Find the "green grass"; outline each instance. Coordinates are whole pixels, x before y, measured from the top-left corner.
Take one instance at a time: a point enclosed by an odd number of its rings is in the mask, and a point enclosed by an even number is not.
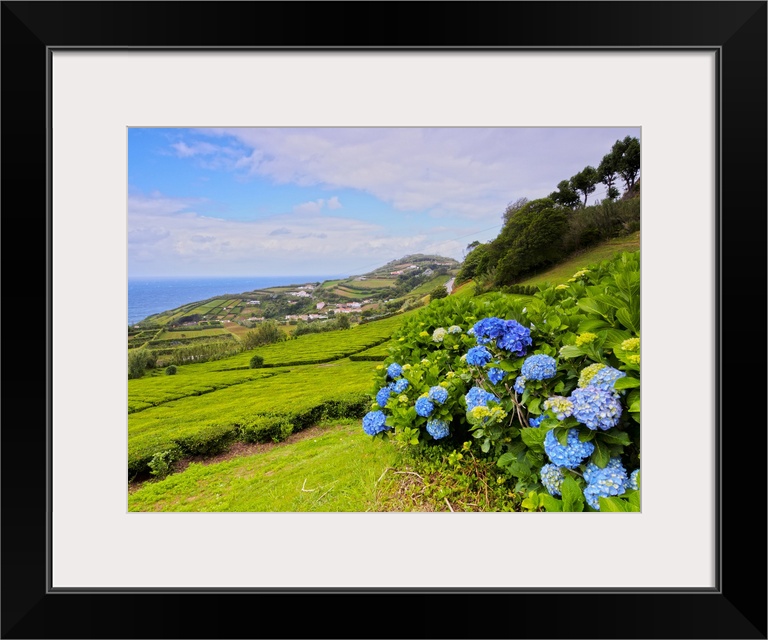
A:
[[[365,436],[358,421],[347,421],[343,424],[319,428],[311,437],[291,444],[279,445],[266,452],[208,465],[193,463],[183,472],[169,476],[161,481],[147,483],[128,497],[129,511],[260,512],[357,512],[375,509],[377,482],[386,468],[397,465],[397,454],[391,443]]]
[[[185,332],[183,331],[164,331],[155,338],[153,339],[160,341],[178,341],[184,339],[199,338],[204,337],[230,335],[230,332],[223,328],[211,328],[209,329],[202,329]]]
[[[435,288],[448,282],[450,279],[450,275],[444,275],[442,276],[437,276],[423,283],[409,292],[407,296],[422,296],[430,293]]]
[[[275,370],[278,375],[248,380],[210,391],[201,399],[194,394],[135,411],[128,416],[128,449],[129,467],[134,473],[143,469],[155,453],[176,448],[183,441],[193,440],[198,441],[234,436],[239,427],[253,425],[259,416],[276,414],[288,416],[297,429],[308,426],[321,417],[330,404],[365,395],[370,391],[376,363],[343,360],[329,364],[296,367],[288,371]],[[200,372],[199,384],[214,382],[216,377],[209,372]],[[146,400],[152,387],[139,389]],[[157,383],[163,378],[153,377],[147,381]],[[178,374],[167,379],[180,378]]]
[[[592,248],[586,250],[578,255],[572,256],[563,262],[541,273],[524,280],[519,283],[524,285],[553,284],[565,283],[579,270],[588,266],[611,258],[618,253],[626,251],[633,252],[640,249],[640,230],[624,237],[611,239]]]

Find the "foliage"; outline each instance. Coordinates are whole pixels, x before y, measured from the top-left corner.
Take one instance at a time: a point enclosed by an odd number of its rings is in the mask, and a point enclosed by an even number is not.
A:
[[[264,363],[264,358],[260,355],[256,354],[251,357],[249,364],[249,368],[254,369],[262,367]]]
[[[580,172],[576,174],[571,178],[570,183],[573,189],[583,194],[584,199],[583,206],[586,206],[588,195],[592,193],[596,190],[596,185],[599,180],[599,176],[597,170],[591,166],[587,166]]]
[[[631,192],[633,188],[640,170],[640,141],[636,138],[631,136],[627,136],[622,140],[617,140],[613,146],[611,151],[616,172],[620,175],[625,184],[627,192]]]
[[[165,374],[168,375],[175,375],[177,372],[177,367],[174,365],[169,365],[165,370]]]
[[[145,373],[147,369],[153,367],[156,359],[150,350],[146,348],[139,348],[128,351],[128,379],[134,379],[142,377]]]
[[[640,467],[640,287],[639,252],[626,253],[576,272],[567,284],[539,288],[532,299],[522,300],[496,293],[479,298],[448,298],[435,302],[405,322],[396,336],[391,356],[377,369],[369,414],[383,412],[386,421],[382,433],[373,437],[392,437],[403,446],[414,446],[419,453],[439,444],[470,451],[475,457],[494,461],[511,483],[522,508],[554,510],[599,510],[601,497],[610,498],[627,493],[630,472]],[[437,422],[448,430],[429,428]]]
[[[148,465],[151,475],[159,478],[163,478],[169,474],[172,470],[173,464],[178,458],[179,454],[178,449],[171,449],[164,451],[155,453]]]
[[[257,327],[247,332],[243,339],[243,347],[247,350],[281,341],[285,338],[285,334],[281,331],[277,322],[273,320],[263,322]]]
[[[430,300],[434,300],[443,298],[449,296],[447,289],[443,285],[435,287],[435,288],[429,292]]]

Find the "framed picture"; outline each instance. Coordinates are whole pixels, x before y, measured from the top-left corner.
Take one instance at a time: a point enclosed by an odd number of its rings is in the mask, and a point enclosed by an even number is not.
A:
[[[416,6],[434,13],[436,4],[346,3],[344,24],[376,24],[367,43],[335,26],[317,29],[335,8],[329,3],[2,3],[4,191],[6,238],[45,237],[45,256],[15,244],[5,296],[14,306],[29,298],[29,277],[18,278],[15,265],[34,266],[46,288],[45,355],[7,354],[7,397],[25,399],[25,410],[3,428],[4,587],[2,633],[7,638],[212,637],[531,637],[766,638],[765,523],[753,513],[765,499],[765,430],[737,423],[765,384],[746,336],[764,308],[766,145],[766,2],[575,2],[445,3],[429,25],[416,18]],[[644,355],[643,512],[634,514],[554,514],[128,513],[125,500],[125,340],[127,249],[127,132],[133,127],[639,127],[643,144],[642,230]],[[372,631],[339,622],[340,613],[366,605]],[[418,628],[408,627],[413,607],[419,608]],[[761,579],[741,580],[743,567]]]

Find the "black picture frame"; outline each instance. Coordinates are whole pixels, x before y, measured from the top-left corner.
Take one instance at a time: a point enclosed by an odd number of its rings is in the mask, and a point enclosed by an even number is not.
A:
[[[344,2],[2,2],[2,199],[6,246],[2,283],[9,306],[45,291],[46,338],[20,339],[10,314],[3,314],[6,324],[3,397],[6,413],[2,431],[2,638],[388,638],[766,638],[766,473],[765,385],[764,338],[753,338],[766,318],[766,2],[571,2]],[[50,591],[50,519],[51,321],[50,159],[48,155],[50,116],[48,63],[54,48],[159,48],[230,47],[346,49],[566,48],[711,49],[718,52],[720,112],[718,245],[716,255],[718,317],[718,521],[717,587],[710,591],[608,593],[541,591],[536,593],[388,591],[362,593],[342,590],[260,593],[210,590],[150,592],[140,590]],[[681,401],[693,401],[699,390],[681,372]],[[684,476],[694,483],[696,462],[679,453]],[[693,319],[675,319],[678,327]]]

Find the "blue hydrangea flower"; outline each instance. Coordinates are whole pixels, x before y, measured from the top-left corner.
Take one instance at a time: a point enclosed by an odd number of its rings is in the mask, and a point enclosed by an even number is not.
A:
[[[449,429],[448,425],[445,421],[438,419],[430,419],[427,421],[426,428],[427,432],[436,440],[443,438],[449,435]]]
[[[381,410],[368,412],[364,417],[362,423],[364,432],[369,435],[373,436],[388,429],[385,424],[386,416]]]
[[[404,392],[409,386],[409,382],[406,378],[402,378],[397,380],[392,387],[395,393],[400,394]]]
[[[561,467],[551,463],[545,465],[541,468],[540,475],[542,483],[551,496],[561,496],[561,486],[564,479],[564,474]]]
[[[387,368],[387,373],[390,378],[394,379],[402,375],[402,366],[397,363],[391,363]]]
[[[540,354],[529,356],[524,362],[521,369],[521,373],[527,380],[542,380],[551,378],[556,375],[556,360],[548,355]]]
[[[526,378],[523,376],[518,376],[515,382],[513,387],[516,393],[523,394],[525,390],[525,386]]]
[[[416,412],[419,416],[426,417],[430,416],[434,409],[434,405],[427,397],[421,397],[416,400],[415,407]]]
[[[631,472],[629,479],[629,483],[628,487],[635,490],[639,490],[639,487],[637,479],[640,469],[638,468]]]
[[[570,398],[573,403],[573,416],[581,423],[593,430],[599,429],[606,430],[616,426],[622,413],[622,407],[615,393],[590,385],[584,388],[578,388],[573,391]]]
[[[586,467],[583,474],[584,480],[589,484],[596,473],[602,471],[602,469],[593,463],[590,462]],[[610,458],[606,468],[610,467],[616,469],[624,469],[623,465],[619,457],[614,457]]]
[[[629,480],[626,471],[622,465],[617,466],[609,464],[604,468],[595,470],[590,475],[590,480],[587,486],[584,490],[584,495],[587,502],[593,509],[599,510],[599,497],[609,497],[621,495],[625,492],[629,485]]]
[[[530,330],[523,326],[515,320],[506,320],[504,327],[504,332],[502,336],[496,340],[496,346],[501,349],[511,352],[518,356],[524,356],[526,353],[526,347],[532,345],[532,339],[530,335]]]
[[[499,398],[479,387],[472,387],[465,396],[465,400],[467,405],[467,410],[470,411],[474,408],[480,406],[486,406],[489,401],[499,402]]]
[[[499,368],[493,367],[488,370],[488,378],[492,384],[498,384],[508,373]]]
[[[594,444],[591,442],[581,442],[579,439],[579,431],[575,427],[569,430],[567,437],[567,445],[562,446],[554,435],[554,430],[548,431],[545,437],[544,444],[545,453],[549,456],[551,462],[557,465],[572,469],[576,468],[583,460],[591,455],[594,450]]]
[[[563,420],[566,418],[571,416],[573,412],[573,404],[570,399],[562,396],[552,396],[545,401],[541,407],[545,410],[552,410],[558,420]]]
[[[381,408],[385,408],[392,391],[392,386],[391,384],[381,388],[376,395],[376,402]]]
[[[428,398],[431,401],[441,405],[448,399],[448,391],[444,387],[440,386],[434,386],[430,388]]]
[[[539,416],[529,417],[528,422],[530,427],[538,428],[539,427],[541,423],[546,417],[545,415],[541,415]]]
[[[469,365],[483,366],[491,361],[492,357],[491,353],[483,346],[478,346],[470,349],[467,354],[466,361]]]
[[[616,380],[623,377],[626,377],[626,373],[612,367],[606,366],[595,373],[590,382],[589,385],[594,386],[607,391],[614,391],[613,386]]]
[[[475,335],[476,340],[478,344],[483,345],[490,343],[504,335],[505,327],[505,321],[496,317],[483,318],[476,323],[469,332]]]

